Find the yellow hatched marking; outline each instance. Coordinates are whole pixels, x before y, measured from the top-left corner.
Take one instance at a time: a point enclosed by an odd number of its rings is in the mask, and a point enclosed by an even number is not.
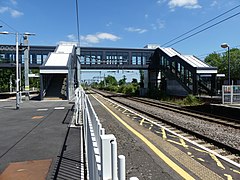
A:
[[[168,139],[168,140],[166,141],[171,142],[184,147],[187,148],[188,148],[188,144],[187,146],[185,142],[183,139],[180,139],[180,144],[179,142]]]
[[[205,160],[201,158],[196,158],[199,160],[203,162],[205,162]]]
[[[166,132],[164,128],[162,128],[162,137],[164,140],[168,138],[167,137]]]
[[[223,175],[227,177],[227,180],[232,180],[233,179],[231,175],[225,174]]]
[[[170,167],[175,171],[182,177],[185,179],[192,180],[194,180],[194,178],[183,169],[174,162],[163,153],[153,144],[145,137],[144,136],[129,125],[112,111],[93,95],[92,96],[107,110],[121,123],[130,131],[145,143],[155,154],[165,162],[167,163],[169,167]]]
[[[123,114],[128,110],[124,109],[126,110],[122,111]]]
[[[179,137],[172,134],[168,134],[168,137],[177,138]]]
[[[158,134],[162,134],[162,132],[155,130],[154,132]]]
[[[188,148],[188,146],[183,139],[180,138],[180,141],[183,147]]]
[[[150,125],[149,130],[151,130],[153,126],[153,124],[151,124],[151,127]]]
[[[147,121],[145,121],[147,120],[143,118],[140,123],[140,125],[147,124],[151,124],[149,125],[153,126],[151,122]]]
[[[240,171],[238,171],[234,169],[230,168],[232,169],[229,169],[236,173],[240,174]]]
[[[182,146],[182,144],[178,142],[168,139],[168,140],[166,141],[171,142],[178,145]]]
[[[225,168],[222,164],[214,154],[209,153],[209,154],[213,160],[218,164],[216,165],[223,169],[225,169]]]

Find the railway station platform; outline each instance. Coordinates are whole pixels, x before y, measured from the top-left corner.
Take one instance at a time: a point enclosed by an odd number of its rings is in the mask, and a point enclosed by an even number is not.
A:
[[[0,102],[0,122],[1,126],[0,131],[0,180],[10,178],[17,179],[26,179],[27,176],[33,177],[32,179],[83,179],[87,176],[83,168],[84,160],[81,158],[83,153],[80,147],[82,143],[82,134],[81,129],[72,124],[73,110],[73,104],[63,100],[55,101],[35,101],[31,100],[20,104],[20,109],[15,111],[15,99]],[[135,122],[127,112],[123,113],[119,111],[119,107],[113,106],[109,106],[105,100],[93,93],[88,94],[91,103],[99,119],[107,134],[112,134],[116,137],[118,154],[124,155],[126,159],[126,178],[135,177],[142,179],[161,179],[165,180],[180,179],[224,179],[222,175],[215,173],[224,170],[220,168],[215,172],[204,166],[191,155],[182,151],[184,149],[188,149],[195,148],[200,155],[201,151],[196,147],[191,147],[185,142],[176,143],[180,148],[175,146],[159,136],[149,129],[154,127],[149,124],[144,124],[142,119],[140,124]],[[173,136],[169,139],[173,142],[175,137]],[[205,162],[211,162],[208,158]],[[201,161],[205,160],[202,156]],[[161,130],[155,129],[156,132]]]
[[[69,104],[69,101],[35,101],[33,100],[21,102],[19,110],[15,110],[15,99],[0,100],[0,122],[1,126],[0,131],[0,180],[17,179],[21,180],[28,179],[81,179],[82,174],[80,166],[82,162],[80,158],[80,141],[81,129],[79,128],[69,127],[69,123],[71,122],[73,113],[73,104]]]

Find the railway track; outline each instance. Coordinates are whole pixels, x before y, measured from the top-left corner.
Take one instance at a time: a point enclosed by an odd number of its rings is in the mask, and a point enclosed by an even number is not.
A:
[[[172,104],[162,102],[158,101],[159,102],[154,102],[145,98],[127,97],[126,97],[127,99],[135,101],[143,104],[160,108],[174,112],[182,114],[189,116],[191,116],[195,118],[199,118],[203,120],[216,123],[235,128],[240,128],[240,122],[239,120],[230,118],[222,117],[214,115],[208,113],[200,112],[192,110],[182,107]]]
[[[155,124],[162,123],[166,124],[167,127],[171,129],[176,129],[173,131],[182,131],[181,135],[182,134],[187,134],[186,136],[190,135],[200,139],[196,141],[204,141],[206,144],[210,144],[209,148],[213,149],[221,153],[226,157],[231,157],[232,160],[238,163],[240,162],[240,150],[237,148],[224,142],[221,142],[221,140],[217,140],[204,134],[198,132],[183,126],[174,122],[175,121],[171,122],[159,116],[151,111],[146,111],[146,108],[151,109],[156,108],[175,113],[177,117],[183,115],[189,117],[189,116],[198,119],[202,121],[214,123],[216,124],[216,128],[220,123],[223,126],[239,129],[240,126],[237,120],[215,117],[204,114],[203,113],[199,114],[193,111],[188,110],[175,105],[158,102],[158,103],[145,99],[133,97],[128,97],[126,96],[122,97],[118,94],[119,95],[113,94],[107,94],[104,92],[94,91],[111,100],[120,104],[123,106],[133,110],[134,111],[139,113],[145,115],[153,120]],[[133,106],[138,102],[139,106]],[[124,103],[123,99],[127,100]],[[140,106],[145,108],[139,108]],[[223,150],[217,150],[221,148]],[[132,103],[128,102],[132,101]]]
[[[112,98],[110,98],[110,99],[127,107],[133,109],[133,110],[146,115],[152,119],[154,119],[156,123],[161,122],[163,122],[168,125],[184,132],[192,135],[198,138],[207,142],[215,145],[216,146],[226,150],[232,153],[233,154],[240,154],[240,151],[237,149],[225,144],[210,138],[206,136],[191,130],[180,125],[178,125],[174,123],[168,121],[155,115],[150,112],[146,112],[145,110],[142,110],[138,108],[133,107],[130,105],[126,103],[122,103],[122,102]],[[192,114],[191,115],[193,117],[197,117]],[[185,113],[185,112],[180,114],[186,114]],[[207,118],[203,119],[206,120]],[[143,104],[146,105],[146,103]]]

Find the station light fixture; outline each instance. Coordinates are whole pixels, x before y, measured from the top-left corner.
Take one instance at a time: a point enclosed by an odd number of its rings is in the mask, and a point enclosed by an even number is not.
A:
[[[221,46],[223,48],[227,48],[228,50],[228,85],[231,85],[231,83],[230,80],[231,82],[230,75],[230,48],[228,44],[226,43],[222,43]]]

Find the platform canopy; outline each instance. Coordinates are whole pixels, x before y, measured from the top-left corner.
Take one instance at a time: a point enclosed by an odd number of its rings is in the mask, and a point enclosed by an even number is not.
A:
[[[160,48],[162,47],[158,48],[163,52],[169,57],[171,58],[178,59],[178,61],[180,61],[184,62],[190,66],[191,67],[195,69],[197,74],[217,74],[217,68],[215,67],[213,67],[207,64],[196,57],[192,55],[183,55],[178,52],[172,48]]]
[[[54,52],[50,53],[44,64],[41,66],[40,71],[41,74],[48,74],[63,73],[67,74],[68,72],[68,65],[72,58],[72,54],[73,54],[75,49],[76,43],[66,43],[62,42],[64,43],[60,43],[56,48]]]

